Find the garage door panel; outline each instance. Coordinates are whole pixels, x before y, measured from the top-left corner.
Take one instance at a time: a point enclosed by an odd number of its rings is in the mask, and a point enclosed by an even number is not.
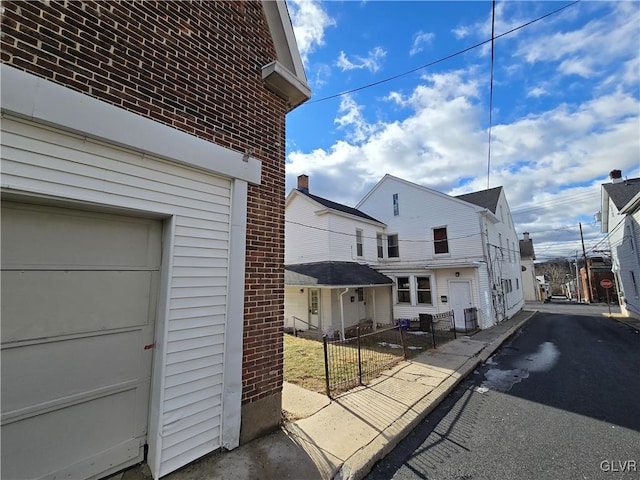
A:
[[[158,221],[51,207],[45,207],[3,202],[2,259],[2,268],[57,268],[115,266],[122,268],[158,268],[160,261],[161,247],[157,240],[161,226]]]
[[[1,373],[2,441],[1,460],[4,478],[84,478],[111,473],[142,460],[143,446],[146,440],[156,307],[160,274],[162,221],[39,205],[2,202],[2,305],[0,311],[2,318],[0,362]]]
[[[146,363],[151,361],[151,350],[144,350],[144,333],[142,329],[137,330],[29,345],[16,348],[3,348],[1,353],[2,369],[2,406],[3,422],[6,418],[57,406],[80,402],[91,396],[108,394],[112,391],[144,381]]]
[[[145,271],[3,271],[2,276],[2,328],[1,333],[2,343],[120,328],[149,324],[155,316],[157,272]]]
[[[3,425],[2,430],[3,438],[11,438],[10,442],[2,442],[2,478],[16,479],[51,478],[63,478],[61,472],[70,470],[82,471],[96,458],[108,458],[111,450],[118,450],[119,455],[126,454],[128,459],[135,459],[141,455],[140,440],[135,424],[135,410],[136,388],[66,408],[57,410],[21,421]],[[25,459],[33,456],[33,452],[37,452],[37,461],[29,461]],[[24,462],[9,461],[18,458],[25,458]],[[81,475],[69,478],[83,478],[85,475]]]

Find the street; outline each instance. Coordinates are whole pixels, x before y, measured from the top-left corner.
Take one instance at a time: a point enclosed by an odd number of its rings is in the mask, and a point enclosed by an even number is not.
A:
[[[367,478],[371,480],[394,479],[454,479],[458,480],[497,479],[640,479],[640,335],[634,329],[602,316],[602,309],[580,305],[563,305],[559,308],[551,303],[533,317],[526,326],[471,375],[388,455],[375,466]]]

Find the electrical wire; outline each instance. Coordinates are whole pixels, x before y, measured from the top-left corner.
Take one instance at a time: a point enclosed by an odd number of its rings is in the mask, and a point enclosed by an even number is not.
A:
[[[489,111],[488,143],[487,175],[487,190],[490,188],[490,175],[491,153],[492,118],[493,95],[494,65],[494,44],[495,22],[495,0],[492,1],[492,13],[491,36],[491,51],[490,74],[490,88]]]
[[[347,90],[314,100],[310,100],[302,104],[299,108],[303,108],[308,105],[317,103],[340,97],[382,84],[387,83],[391,81],[408,75],[446,61],[480,47],[495,40],[511,34],[517,31],[558,13],[581,2],[580,0],[575,1],[541,16],[496,36],[484,41],[475,44],[426,64],[419,66],[407,71],[355,88]]]

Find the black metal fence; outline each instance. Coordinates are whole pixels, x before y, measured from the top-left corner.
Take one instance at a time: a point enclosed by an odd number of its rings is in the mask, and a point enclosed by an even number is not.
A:
[[[344,340],[331,341],[323,335],[326,393],[328,397],[366,383],[402,360],[410,358],[416,354],[450,340],[456,337],[452,311],[440,314],[421,316],[419,320],[398,320],[396,326],[374,330],[372,326],[354,328],[346,332]]]

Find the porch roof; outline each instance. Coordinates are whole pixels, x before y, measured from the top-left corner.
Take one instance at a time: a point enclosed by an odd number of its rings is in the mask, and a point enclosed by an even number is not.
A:
[[[361,287],[383,285],[392,285],[393,281],[391,279],[368,266],[353,262],[340,262],[329,261],[301,264],[285,265],[285,285],[290,286],[316,286],[337,287]]]

